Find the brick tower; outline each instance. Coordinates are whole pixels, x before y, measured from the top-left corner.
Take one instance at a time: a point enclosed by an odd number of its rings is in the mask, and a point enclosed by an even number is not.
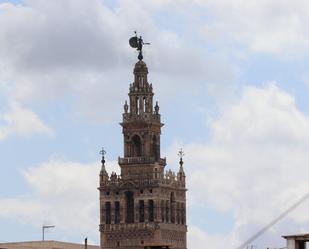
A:
[[[170,170],[165,172],[166,159],[160,157],[160,137],[162,124],[160,118],[158,102],[153,107],[153,89],[147,78],[148,69],[141,57],[134,67],[134,80],[129,89],[129,104],[125,103],[122,123],[124,148],[124,157],[118,159],[121,170],[120,176],[113,172],[109,175],[105,168],[104,152],[103,150],[102,167],[100,174],[100,222],[100,237],[102,249],[112,249],[116,248],[123,249],[166,248],[186,249],[186,198],[185,175],[183,168],[182,153],[180,151],[180,166],[177,175]]]

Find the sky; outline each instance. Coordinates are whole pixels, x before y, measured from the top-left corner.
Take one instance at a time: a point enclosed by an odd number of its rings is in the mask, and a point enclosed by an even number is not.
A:
[[[116,158],[123,155],[122,134],[120,125],[124,103],[128,98],[129,85],[133,80],[133,67],[137,60],[137,52],[128,46],[128,40],[136,29],[150,45],[144,48],[144,59],[149,69],[149,79],[154,88],[155,100],[159,101],[161,116],[164,123],[161,139],[161,154],[167,157],[167,169],[178,170],[177,152],[181,148],[185,150],[184,165],[189,190],[187,194],[188,248],[236,248],[309,191],[309,184],[309,67],[309,2],[305,0],[250,0],[122,0],[117,1],[107,0],[0,0],[0,242],[40,240],[42,225],[56,225],[45,234],[46,239],[83,243],[86,236],[92,244],[99,244],[99,197],[97,189],[100,166],[100,148],[105,146],[108,172],[119,171]],[[281,235],[309,232],[309,201],[305,201],[251,244],[256,248],[277,248],[286,245]]]

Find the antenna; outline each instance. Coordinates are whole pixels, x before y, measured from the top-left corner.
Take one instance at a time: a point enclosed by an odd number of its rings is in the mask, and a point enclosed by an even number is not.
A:
[[[135,36],[131,37],[129,40],[129,44],[132,48],[136,48],[137,51],[139,51],[138,59],[141,60],[143,59],[142,51],[143,45],[150,45],[150,43],[146,42],[148,43],[143,42],[142,36],[137,37],[137,32],[135,31],[134,30]]]
[[[43,226],[42,227],[42,241],[46,240],[45,239],[45,229],[54,228],[56,227],[52,225],[45,225]]]

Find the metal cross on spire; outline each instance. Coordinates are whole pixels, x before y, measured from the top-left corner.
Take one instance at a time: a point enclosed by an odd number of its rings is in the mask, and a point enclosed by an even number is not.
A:
[[[180,156],[180,162],[179,162],[182,167],[183,164],[183,160],[182,160],[185,154],[184,153],[183,149],[181,147],[178,153],[179,158]]]
[[[103,146],[100,152],[99,152],[102,156],[102,160],[101,161],[104,166],[105,163],[105,157],[106,151],[105,151]]]
[[[139,52],[138,59],[141,60],[143,59],[142,51],[143,45],[150,45],[150,43],[147,43],[143,42],[142,36],[138,37],[136,31],[134,31],[135,35],[136,36],[134,36],[129,39],[129,43],[132,48],[136,48]]]
[[[179,156],[181,160],[185,154],[184,153],[183,149],[181,147],[178,153],[178,157]]]
[[[103,158],[105,156],[106,152],[104,149],[104,148],[103,146],[100,152],[100,153],[102,156]]]

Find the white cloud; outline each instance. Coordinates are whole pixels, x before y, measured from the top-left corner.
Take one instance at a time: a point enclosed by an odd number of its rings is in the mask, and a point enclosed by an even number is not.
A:
[[[66,0],[64,5],[63,1],[42,2],[36,0],[26,1],[26,5],[0,4],[1,11],[0,20],[4,25],[0,34],[0,38],[2,45],[0,51],[1,55],[16,68],[22,71],[31,70],[35,71],[40,70],[45,72],[57,68],[69,67],[84,68],[94,67],[107,68],[113,67],[116,61],[124,57],[119,57],[121,49],[115,41],[118,37],[119,33],[111,32],[116,25],[119,31],[123,26],[117,19],[115,15],[98,0],[90,1],[92,2]]]
[[[204,34],[206,39],[215,42],[227,45],[233,50],[238,45],[244,46],[248,50],[252,52],[264,53],[281,56],[303,56],[309,53],[309,35],[307,28],[309,21],[308,14],[309,8],[308,1],[304,0],[291,1],[285,0],[281,0],[269,1],[265,0],[255,1],[248,1],[242,0],[232,1],[224,0],[220,1],[206,0],[197,0],[196,2],[204,7],[208,10],[212,20],[204,25]]]
[[[78,237],[87,234],[92,241],[98,243],[99,206],[99,194],[97,189],[99,181],[99,173],[100,167],[99,163],[95,163],[83,164],[54,158],[46,162],[34,167],[25,170],[23,174],[27,183],[32,190],[31,196],[25,197],[20,197],[5,199],[0,199],[0,217],[13,219],[19,222],[36,227],[40,227],[45,222],[55,225],[57,229],[67,236],[73,236]],[[116,162],[107,162],[106,166],[109,171],[117,171]]]
[[[11,102],[9,108],[7,112],[0,113],[0,140],[4,140],[9,136],[16,135],[25,136],[29,136],[35,134],[42,134],[53,135],[52,129],[47,126],[41,121],[37,115],[30,110],[20,106],[17,102]]]
[[[194,226],[189,226],[188,235],[188,248],[219,248],[226,248],[228,244],[229,245],[230,245],[229,240],[226,236],[218,234],[219,235],[210,235],[198,227],[193,225]]]
[[[189,193],[189,201],[191,209],[200,214],[202,219],[207,223],[207,213],[202,212],[206,208],[210,208],[220,212],[228,212],[232,214],[235,222],[231,231],[225,235],[230,247],[235,247],[255,233],[308,192],[309,186],[307,176],[309,172],[308,166],[309,158],[307,151],[309,146],[309,117],[299,111],[293,97],[277,87],[273,82],[262,88],[252,87],[246,87],[235,103],[225,106],[219,116],[210,121],[209,125],[212,136],[210,142],[206,144],[191,144],[185,145],[185,168],[188,175]],[[298,232],[309,229],[309,219],[304,214],[309,204],[305,202],[295,210],[278,225],[269,230],[257,243],[265,247],[273,243],[278,246],[283,243],[280,235]],[[217,240],[216,236],[201,236],[205,241],[198,246],[192,241],[189,247],[200,248],[211,239],[213,244]],[[211,248],[223,248],[219,245]],[[205,232],[200,230],[199,234]]]

